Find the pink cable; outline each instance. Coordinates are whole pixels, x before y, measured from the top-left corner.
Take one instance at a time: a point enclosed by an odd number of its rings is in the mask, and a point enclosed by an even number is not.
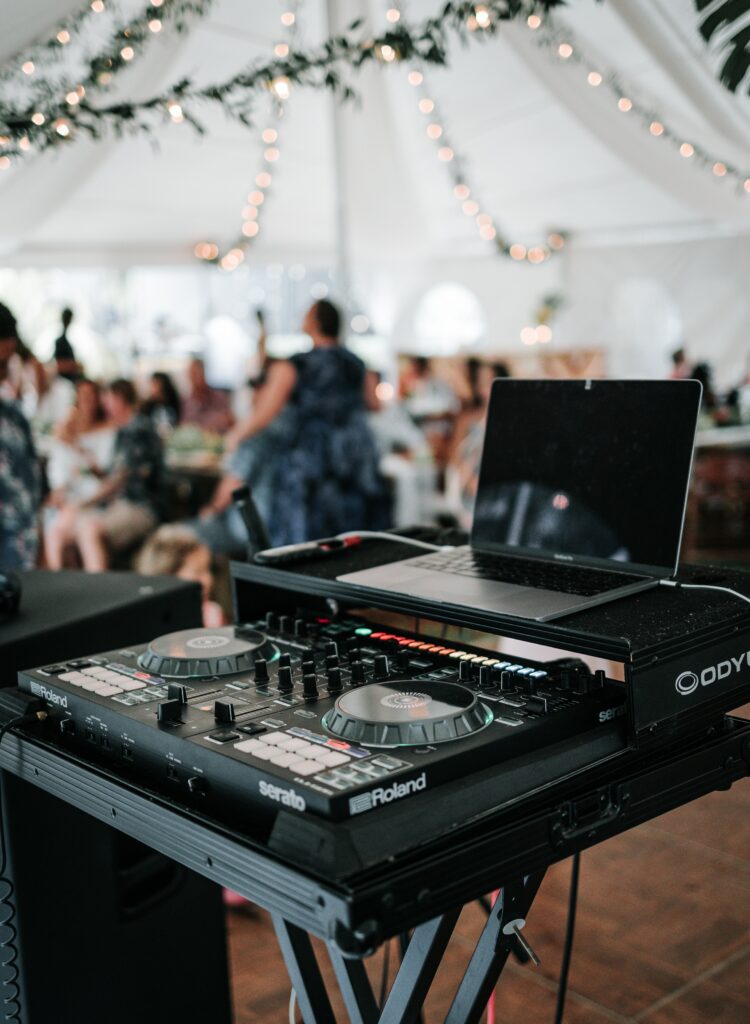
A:
[[[495,991],[494,988],[487,1005],[487,1024],[495,1024]],[[492,893],[491,902],[493,908],[500,894],[500,890],[497,890]]]

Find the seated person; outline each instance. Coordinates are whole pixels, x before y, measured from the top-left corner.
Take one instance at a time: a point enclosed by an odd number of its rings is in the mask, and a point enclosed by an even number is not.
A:
[[[195,358],[189,363],[188,370],[189,393],[183,401],[181,423],[186,424],[194,424],[211,433],[223,434],[232,426],[233,420],[230,405],[230,397],[228,393],[208,385],[202,360]]]
[[[170,375],[164,372],[158,371],[151,374],[147,399],[142,405],[142,412],[147,415],[156,429],[161,433],[165,430],[169,430],[177,426],[181,419],[182,403],[179,393]]]
[[[119,379],[110,384],[104,394],[104,406],[117,430],[111,467],[94,494],[87,499],[63,506],[56,524],[59,535],[54,548],[61,556],[50,562],[51,568],[60,568],[65,547],[71,545],[78,549],[84,568],[88,571],[102,571],[108,568],[111,552],[131,547],[154,529],[158,523],[163,473],[162,443],[146,417],[137,412],[135,389],[130,381]]]
[[[212,598],[214,583],[210,551],[189,528],[180,524],[165,524],[158,528],[147,541],[136,559],[136,571],[145,575],[171,575],[181,579],[200,583],[202,588],[202,618],[204,627],[215,628],[226,624],[223,608]]]
[[[55,427],[54,436],[46,439],[45,450],[47,457],[47,479],[50,489],[44,512],[45,532],[45,548],[47,563],[55,568],[62,566],[63,553],[59,545],[67,543],[64,539],[70,532],[70,523],[59,528],[55,524],[62,510],[67,508],[65,515],[70,518],[76,515],[76,503],[90,497],[98,491],[100,480],[112,460],[116,429],[107,417],[103,404],[99,385],[82,377],[77,383],[75,403],[64,420]]]

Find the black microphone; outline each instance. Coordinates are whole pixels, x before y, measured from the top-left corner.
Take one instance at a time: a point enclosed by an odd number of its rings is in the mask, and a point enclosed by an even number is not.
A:
[[[255,551],[266,549],[272,545],[264,522],[253,499],[249,486],[245,485],[236,489],[232,493],[232,502],[240,513],[248,535],[248,558],[252,558]]]

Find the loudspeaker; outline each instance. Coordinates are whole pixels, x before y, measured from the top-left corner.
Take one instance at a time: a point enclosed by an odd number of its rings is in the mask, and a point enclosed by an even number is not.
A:
[[[13,888],[22,1024],[189,1024],[227,1024],[231,1020],[224,913],[219,887],[60,800],[7,773],[0,773],[0,804]],[[146,577],[124,572],[93,573],[36,571],[19,573],[22,591],[19,615],[0,627],[0,686],[14,686],[18,670],[145,642],[166,632],[201,625],[201,587],[168,577]],[[0,905],[0,921],[5,921],[5,908]],[[9,972],[0,966],[0,982]]]
[[[168,577],[149,577],[127,572],[86,573],[79,571],[60,571],[33,570],[18,573],[21,589],[19,613],[12,620],[0,625],[0,686],[16,686],[18,670],[148,641],[164,633],[201,625],[201,594],[199,585]]]

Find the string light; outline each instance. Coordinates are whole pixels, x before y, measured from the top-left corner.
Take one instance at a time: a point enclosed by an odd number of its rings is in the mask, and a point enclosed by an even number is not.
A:
[[[377,53],[380,59],[387,63],[393,62],[396,57],[396,50],[388,44],[383,44],[377,48]]]
[[[134,49],[130,46],[126,46],[120,50],[120,55],[124,61],[129,61],[133,59],[135,55]]]
[[[440,140],[437,150],[438,159],[445,163],[455,162],[458,166],[453,178],[453,195],[460,202],[463,213],[468,217],[474,219],[481,239],[494,243],[496,250],[517,260],[529,258],[531,262],[538,262],[539,253],[542,261],[550,257],[553,247],[537,247],[527,252],[526,246],[516,244],[512,245],[501,237],[491,215],[483,211],[475,198],[471,198],[471,189],[464,179],[464,162],[453,146],[449,145],[445,137],[445,129],[439,117],[434,99],[426,94],[427,86],[423,72],[412,67],[407,74],[407,81],[414,87],[421,87],[422,94],[418,100],[417,106],[421,114],[433,114],[435,119],[426,126],[426,133],[434,142]],[[473,31],[491,26],[491,10],[485,3],[474,6],[473,14],[467,19],[467,27]],[[553,233],[557,244],[554,248],[559,249],[565,245],[564,235]],[[531,28],[541,26],[541,18],[536,25],[531,15],[527,22]],[[533,252],[533,258],[527,254]]]
[[[184,120],[184,113],[182,107],[178,102],[173,100],[167,104],[167,110],[173,123],[182,123]]]
[[[105,7],[103,0],[92,0],[90,5],[91,9],[94,13],[101,13],[104,11]]]
[[[65,138],[69,137],[71,134],[71,122],[64,118],[58,118],[53,123],[53,127],[55,131],[60,137]]]
[[[25,136],[20,139],[18,144],[20,149],[23,151],[28,151],[31,147],[30,139]]]
[[[520,340],[525,344],[530,345],[535,343],[537,339],[536,328],[529,326],[522,328],[520,335]]]
[[[536,43],[557,56],[585,69],[589,86],[598,87],[603,84],[614,93],[619,111],[633,114],[634,118],[638,118],[651,136],[669,142],[684,159],[694,158],[695,165],[713,173],[714,177],[734,180],[739,194],[750,190],[743,188],[748,172],[725,160],[719,159],[698,144],[682,141],[679,135],[660,119],[654,117],[653,104],[633,99],[619,75],[611,71],[601,71],[592,66],[569,29],[556,22],[554,17],[548,10],[543,20],[537,15],[530,15],[527,19],[528,28],[537,29],[543,27],[543,31],[536,34]]]
[[[272,176],[267,169],[261,169],[254,177],[255,188],[247,194],[246,203],[242,208],[239,236],[234,246],[222,255],[218,246],[200,242],[193,250],[198,259],[218,264],[224,271],[232,272],[244,261],[246,249],[261,232],[260,213],[267,197],[264,191],[272,184]],[[260,132],[260,138],[264,146],[262,156],[264,163],[274,163],[280,159],[279,132],[277,128],[267,124]],[[269,90],[275,99],[270,108],[277,119],[282,118],[283,110],[276,101],[286,101],[291,93],[291,84],[287,76],[278,76],[267,83]],[[281,19],[291,42],[297,30],[297,6],[283,13]],[[290,50],[289,42],[283,40],[274,44],[273,51],[277,57],[286,57]]]
[[[56,35],[57,41],[62,45],[67,45],[70,41],[71,37],[69,32],[65,29],[61,29]]]
[[[552,329],[546,324],[539,324],[536,329],[536,340],[543,344],[548,343],[552,340],[553,334]]]
[[[149,30],[154,33],[160,32],[162,28],[162,24],[161,20],[157,19],[151,19],[148,24]]]
[[[11,165],[11,161],[9,157],[5,156],[0,156],[0,171],[7,170]]]
[[[45,115],[41,112],[38,111],[33,113],[31,117],[31,121],[37,126],[42,126],[46,121]]]
[[[278,76],[271,81],[269,87],[278,100],[283,101],[289,99],[291,92],[291,84],[289,79],[285,76]]]
[[[750,193],[750,178],[746,178],[744,182],[743,186],[745,190],[746,191]]]
[[[78,105],[80,98],[77,92],[72,91],[67,93],[65,98],[67,103],[72,106]]]
[[[553,232],[548,235],[547,242],[551,249],[559,251],[565,246],[565,239],[559,232]]]
[[[390,23],[394,24],[400,20],[401,15],[399,10],[395,8],[390,8],[386,13],[386,18]]]
[[[22,70],[25,75],[29,76],[33,74],[35,70],[35,65],[33,61],[29,60],[23,63],[21,67]]]

